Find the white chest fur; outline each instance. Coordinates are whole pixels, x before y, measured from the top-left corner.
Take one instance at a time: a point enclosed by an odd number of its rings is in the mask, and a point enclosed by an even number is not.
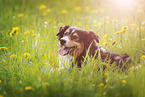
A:
[[[67,55],[63,56],[59,55],[59,68],[69,68],[71,65],[71,61],[73,58],[73,56]]]

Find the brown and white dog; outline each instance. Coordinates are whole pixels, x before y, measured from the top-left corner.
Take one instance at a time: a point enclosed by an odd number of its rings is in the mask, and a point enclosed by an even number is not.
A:
[[[106,61],[110,63],[111,64],[115,62],[116,65],[121,68],[126,68],[126,65],[132,61],[130,60],[132,60],[130,56],[126,54],[118,54],[114,52],[110,52],[105,50],[106,49],[101,48],[95,44],[99,43],[99,37],[94,31],[88,30],[84,30],[76,27],[68,26],[61,26],[56,36],[60,37],[59,38],[59,43],[60,47],[59,52],[59,66],[60,68],[64,67],[65,64],[67,68],[71,66],[70,61],[74,58],[77,65],[77,67],[79,67],[80,68],[83,61],[85,57],[87,52],[89,52],[89,55],[95,57],[93,58],[98,58],[99,54],[99,52],[102,60],[102,61]]]

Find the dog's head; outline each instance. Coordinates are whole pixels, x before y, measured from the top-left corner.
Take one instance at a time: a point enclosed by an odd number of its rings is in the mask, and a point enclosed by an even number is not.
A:
[[[69,55],[77,57],[81,55],[82,53],[86,52],[87,49],[90,48],[90,52],[92,48],[93,50],[93,47],[96,47],[96,43],[99,43],[99,39],[98,35],[96,35],[94,31],[84,30],[82,30],[82,29],[70,26],[63,26],[61,27],[60,28],[57,34],[57,35],[59,38],[59,43],[61,48],[59,50],[59,54],[64,56],[65,55]]]

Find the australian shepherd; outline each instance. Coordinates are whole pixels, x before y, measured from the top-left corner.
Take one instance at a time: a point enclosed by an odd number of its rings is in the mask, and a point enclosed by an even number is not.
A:
[[[105,61],[110,63],[108,64],[113,64],[113,62],[117,66],[121,68],[126,68],[127,64],[129,64],[130,63],[132,59],[129,55],[125,53],[126,54],[120,54],[113,52],[107,51],[103,48],[102,48],[96,44],[100,43],[99,42],[99,37],[94,31],[88,30],[84,30],[76,27],[68,26],[64,26],[60,27],[58,32],[56,36],[58,36],[59,40],[60,49],[58,50],[59,54],[59,67],[61,68],[65,66],[69,68],[70,67],[72,66],[71,61],[72,60],[74,59],[75,60],[75,64],[77,64],[77,67],[81,68],[82,62],[83,62],[85,57],[88,51],[90,56],[95,58],[96,60],[100,54],[100,56],[102,61]]]

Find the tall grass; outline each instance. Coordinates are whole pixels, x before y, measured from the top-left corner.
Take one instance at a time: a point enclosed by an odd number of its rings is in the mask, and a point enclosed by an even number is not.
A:
[[[145,13],[137,13],[137,9],[135,12],[126,14],[117,12],[107,9],[107,3],[99,1],[85,0],[84,1],[78,0],[53,0],[55,1],[47,0],[0,0],[0,47],[6,47],[9,49],[0,49],[0,97],[47,97],[45,96],[54,97],[121,97],[144,97],[145,95],[144,91],[145,87],[145,58],[141,56],[145,55],[145,32],[144,17]],[[132,57],[132,61],[130,69],[124,72],[117,68],[101,61],[100,59],[96,60],[88,56],[87,57],[80,71],[78,68],[69,69],[59,69],[58,61],[58,50],[59,46],[57,37],[55,36],[60,26],[64,26],[65,25],[69,25],[78,27],[84,29],[89,30],[93,30],[99,35],[100,39],[100,43],[105,49],[113,52],[122,53],[127,53]],[[124,33],[118,34],[116,36],[115,32],[120,31],[123,26],[127,26],[129,30]],[[14,34],[11,38],[9,35],[14,27],[19,27],[18,34]],[[45,16],[42,15],[48,8],[52,11]],[[39,7],[43,4],[47,7],[41,10]],[[107,69],[103,72],[103,65],[107,65]],[[21,17],[17,17],[21,13],[24,15]],[[66,10],[66,13],[62,13],[62,10]],[[80,10],[75,9],[80,6]],[[114,41],[115,43],[112,47],[112,44]],[[12,57],[13,53],[16,56]],[[107,37],[103,36],[107,35]]]

